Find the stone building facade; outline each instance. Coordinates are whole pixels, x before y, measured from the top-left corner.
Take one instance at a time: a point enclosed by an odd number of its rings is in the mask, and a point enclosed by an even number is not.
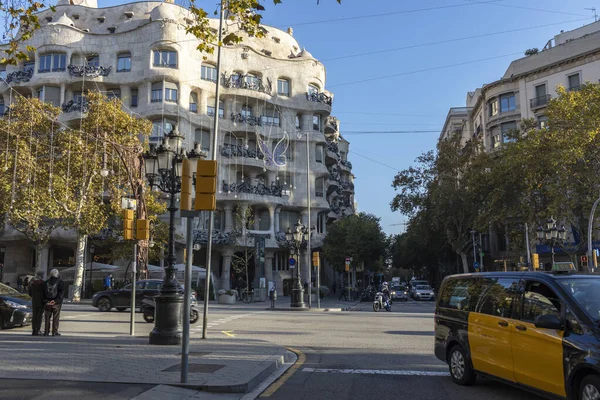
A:
[[[280,293],[292,275],[288,263],[289,254],[284,244],[284,232],[298,221],[308,224],[308,197],[311,203],[311,224],[316,228],[311,244],[316,250],[321,246],[329,225],[340,217],[354,213],[354,177],[347,157],[349,144],[340,134],[340,122],[331,115],[333,95],[325,90],[326,74],[324,66],[298,43],[291,28],[286,32],[269,26],[265,38],[245,37],[242,44],[223,48],[221,76],[217,76],[215,55],[197,52],[198,40],[184,30],[192,18],[185,8],[166,2],[139,2],[98,9],[95,0],[59,1],[55,12],[48,10],[40,13],[41,28],[28,43],[37,49],[23,65],[0,67],[2,112],[17,93],[42,99],[62,108],[61,121],[75,124],[86,110],[85,93],[89,90],[98,90],[121,99],[126,110],[152,120],[154,126],[149,144],[157,144],[176,124],[190,150],[196,141],[204,151],[212,152],[213,118],[219,118],[218,147],[219,179],[212,264],[217,274],[219,287],[229,288],[232,277],[231,260],[245,245],[264,252],[264,257],[253,261],[250,276],[256,283],[259,276],[277,282]],[[17,232],[6,224],[0,235],[3,258],[2,281],[16,281],[17,276],[33,271],[36,250]],[[75,239],[71,232],[59,230],[41,254],[50,267],[68,266]],[[231,233],[242,225],[235,216],[250,207],[254,225],[243,228],[249,239],[243,241]],[[193,240],[201,244],[206,242],[207,219],[199,218]],[[195,254],[194,265],[204,266],[204,249]],[[218,111],[215,107],[216,84],[221,85]],[[179,219],[178,228],[183,236],[183,222]],[[211,20],[211,27],[218,28],[218,20]]]

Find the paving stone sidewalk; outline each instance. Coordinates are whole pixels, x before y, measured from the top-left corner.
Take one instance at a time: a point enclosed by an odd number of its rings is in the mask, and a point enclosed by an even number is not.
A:
[[[229,393],[248,393],[293,356],[286,349],[264,341],[235,339],[190,339],[190,347],[188,383],[184,385],[180,384],[181,346],[152,346],[147,344],[147,337],[136,337],[122,336],[109,338],[69,336],[53,337],[35,337],[16,334],[1,334],[0,339],[0,352],[3,356],[0,365],[0,378],[17,379],[31,379],[117,383],[135,383],[175,385],[202,391]]]

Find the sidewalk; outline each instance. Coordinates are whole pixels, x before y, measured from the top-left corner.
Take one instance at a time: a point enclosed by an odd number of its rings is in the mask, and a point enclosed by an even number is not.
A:
[[[190,343],[188,384],[180,384],[181,346],[155,346],[147,344],[147,337],[133,337],[125,336],[109,338],[73,336],[49,337],[38,337],[2,333],[0,343],[0,352],[3,356],[3,361],[0,365],[0,378],[15,379],[36,379],[40,380],[169,385],[210,392],[231,393],[248,393],[286,362],[293,360],[295,356],[284,348],[273,345],[266,341],[233,339],[210,339],[204,340],[192,337]]]

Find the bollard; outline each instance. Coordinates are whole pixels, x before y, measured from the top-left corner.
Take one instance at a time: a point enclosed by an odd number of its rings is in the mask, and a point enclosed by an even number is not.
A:
[[[277,298],[277,292],[274,290],[273,290],[269,292],[269,296],[271,301],[271,308],[275,308],[275,302]]]

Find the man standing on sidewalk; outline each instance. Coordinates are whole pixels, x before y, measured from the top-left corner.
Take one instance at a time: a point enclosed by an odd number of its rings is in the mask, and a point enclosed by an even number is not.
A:
[[[41,334],[41,325],[44,312],[44,302],[45,286],[43,278],[43,272],[37,271],[35,276],[30,283],[28,290],[29,294],[32,298],[32,309],[33,313],[32,324],[32,335],[36,336]]]
[[[45,329],[44,336],[48,336],[50,331],[50,319],[52,316],[52,336],[60,336],[58,330],[59,326],[60,312],[64,295],[64,285],[63,281],[59,279],[59,271],[55,269],[50,270],[50,278],[44,283],[45,291],[44,295],[45,311]]]

